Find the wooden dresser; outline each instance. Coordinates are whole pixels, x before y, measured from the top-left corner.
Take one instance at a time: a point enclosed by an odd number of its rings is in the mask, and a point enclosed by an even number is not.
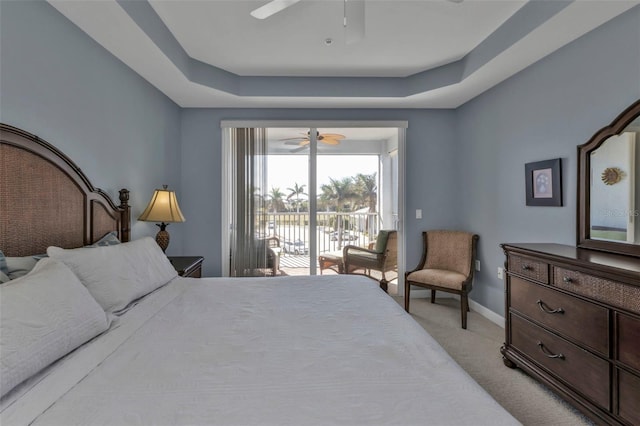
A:
[[[620,425],[640,425],[640,258],[611,254],[556,244],[502,244],[506,257],[506,341],[501,350],[506,366],[520,368],[552,389],[598,423]]]

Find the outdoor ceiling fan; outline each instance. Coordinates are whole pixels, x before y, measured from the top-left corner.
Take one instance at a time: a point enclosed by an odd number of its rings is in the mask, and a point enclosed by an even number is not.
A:
[[[299,147],[291,151],[296,152],[305,148],[310,144],[310,133],[308,132],[301,137],[280,139],[281,141],[285,141],[285,145],[295,145]],[[317,132],[316,137],[317,141],[329,145],[339,145],[341,140],[345,139],[345,136],[341,134],[327,133],[321,133]]]

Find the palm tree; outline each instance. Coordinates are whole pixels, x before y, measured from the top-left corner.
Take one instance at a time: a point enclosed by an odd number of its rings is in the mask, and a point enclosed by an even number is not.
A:
[[[283,199],[285,195],[279,188],[272,187],[270,192],[268,196],[269,196],[272,212],[284,211],[284,201]]]
[[[287,188],[288,191],[290,191],[289,195],[287,196],[287,200],[289,200],[293,197],[295,196],[295,198],[296,212],[299,213],[300,201],[300,196],[303,195],[309,195],[304,192],[304,189],[306,185],[299,185],[296,181],[293,188]]]
[[[368,207],[369,213],[376,213],[377,207],[377,173],[369,174],[364,174],[360,173],[356,175],[355,180],[361,204]],[[369,233],[372,224],[370,223],[373,219],[373,215],[367,215],[367,219],[365,223],[367,233]]]
[[[354,186],[353,178],[347,177],[340,180],[329,178],[330,183],[321,186],[322,193],[321,198],[332,203],[334,206],[337,213],[339,213],[343,211],[346,204],[357,196]],[[338,246],[342,246],[342,219],[341,215],[337,215],[337,230]]]
[[[377,208],[377,173],[375,173],[369,175],[365,174],[357,174],[355,178],[356,186],[361,202],[369,208],[369,213],[375,213]]]

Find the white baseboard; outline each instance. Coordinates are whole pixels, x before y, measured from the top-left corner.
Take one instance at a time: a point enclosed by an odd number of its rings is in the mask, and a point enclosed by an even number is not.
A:
[[[469,299],[469,308],[502,328],[505,328],[505,321],[504,317],[496,313],[479,303]],[[430,290],[423,289],[411,290],[411,298],[430,298]],[[454,294],[442,292],[437,292],[437,298],[451,298],[459,300],[459,296]]]
[[[496,313],[482,305],[470,299],[469,304],[470,309],[478,313],[490,321],[504,329],[505,327],[505,321],[504,317]]]

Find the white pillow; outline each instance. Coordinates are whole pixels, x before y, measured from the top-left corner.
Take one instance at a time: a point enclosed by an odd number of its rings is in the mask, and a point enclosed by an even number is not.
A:
[[[108,316],[70,269],[60,262],[50,259],[42,259],[29,274],[0,286],[0,396],[5,394],[18,384],[97,335],[108,329],[110,322]]]
[[[65,249],[54,247],[48,247],[47,252],[50,257],[64,262],[76,275],[106,312],[114,313],[123,309],[133,301],[164,285],[177,276],[177,272],[155,241],[150,236],[138,240],[122,244],[91,248]]]

